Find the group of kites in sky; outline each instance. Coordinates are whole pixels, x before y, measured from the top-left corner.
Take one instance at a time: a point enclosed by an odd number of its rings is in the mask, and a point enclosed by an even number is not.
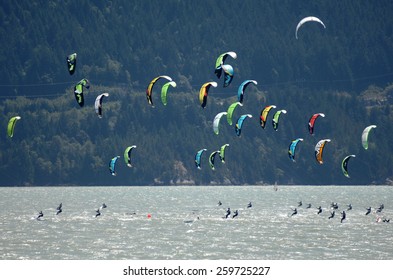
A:
[[[213,120],[213,130],[215,134],[219,135],[219,126],[221,118],[225,115],[229,125],[233,125],[232,116],[237,106],[243,106],[243,101],[244,93],[247,87],[252,84],[256,86],[258,83],[254,80],[246,80],[239,85],[237,96],[238,101],[230,105],[226,111],[218,113]],[[236,60],[237,54],[232,51],[220,54],[216,61],[214,73],[219,80],[223,74],[223,87],[228,87],[232,82],[234,75],[233,66],[224,63],[228,57]],[[165,75],[161,75],[152,79],[146,90],[146,97],[149,105],[154,107],[153,100],[153,86],[161,79],[168,81],[161,87],[161,100],[163,105],[167,105],[167,94],[170,87],[176,87],[176,82],[173,81],[171,77]],[[80,107],[84,107],[84,89],[90,89],[90,83],[88,79],[84,78],[77,83],[74,87],[74,92],[75,98]],[[210,88],[219,86],[216,81],[210,81],[203,84],[199,92],[199,99],[201,107],[205,108],[207,104],[207,99]],[[214,163],[216,155],[219,155],[221,162],[225,163],[225,151],[229,144],[223,144],[220,149],[212,152],[209,157],[209,166],[214,170]],[[330,139],[322,139],[315,145],[315,157],[319,165],[323,163],[322,157],[325,144],[331,141]],[[102,104],[104,97],[108,97],[109,93],[105,92],[97,96],[94,105],[97,116],[102,119]],[[76,69],[77,55],[75,52],[66,57],[69,74],[73,75]],[[305,22],[316,22],[327,28],[319,18],[312,16],[301,19],[296,27],[295,36],[297,40],[298,36],[298,30]],[[268,105],[261,112],[259,121],[262,128],[265,128],[269,112],[277,106],[274,105]],[[252,118],[252,114],[243,114],[237,120],[235,124],[235,131],[237,136],[241,135],[242,128],[244,121],[248,118]],[[288,150],[289,158],[295,162],[295,153],[297,144],[303,141],[303,138],[297,138],[290,143]],[[361,138],[364,149],[368,149],[368,136],[370,132],[377,125],[370,125],[365,128],[362,134]],[[16,122],[22,118],[19,116],[14,116],[9,121],[7,129],[7,133],[9,137],[13,137]],[[137,146],[133,145],[127,147],[124,151],[124,162],[128,167],[132,167],[131,160],[131,152]],[[312,115],[308,124],[309,132],[312,136],[314,132],[314,125],[318,117],[325,117],[324,113],[317,113]],[[282,109],[276,111],[272,119],[273,130],[277,130],[281,114],[287,114],[286,110]],[[198,169],[201,169],[201,162],[202,154],[208,150],[204,148],[196,152],[195,159],[195,164]],[[342,162],[342,171],[345,176],[349,177],[347,165],[350,158],[356,156],[352,154],[345,157]],[[116,176],[115,166],[120,156],[115,156],[110,160],[109,165],[110,174]]]
[[[257,85],[257,81],[253,80],[246,80],[239,85],[237,96],[238,101],[231,104],[226,111],[217,113],[213,121],[213,130],[215,134],[219,134],[219,125],[222,117],[226,116],[228,124],[232,126],[232,119],[233,113],[237,106],[243,106],[243,101],[244,93],[248,85],[252,84]],[[215,67],[215,73],[219,79],[224,73],[224,87],[227,87],[231,82],[234,75],[233,68],[230,64],[225,64],[225,60],[229,57],[236,59],[237,55],[234,51],[222,53],[217,59]],[[217,82],[206,82],[201,88],[199,94],[200,105],[204,108],[206,106],[208,93],[211,87],[217,87]],[[315,158],[319,164],[323,164],[323,152],[325,145],[332,139],[321,139],[315,146]],[[211,153],[208,158],[210,167],[214,170],[214,160],[216,155],[219,154],[221,161],[225,163],[225,150],[230,144],[224,144],[220,149]],[[265,128],[269,112],[277,106],[269,105],[262,109],[259,120],[261,128]],[[235,126],[235,131],[237,136],[241,136],[241,131],[244,121],[248,118],[252,118],[252,114],[242,114],[237,120]],[[295,153],[297,144],[303,141],[303,138],[297,138],[289,143],[288,154],[290,159],[295,162]],[[376,125],[369,125],[362,131],[361,139],[364,149],[368,150],[368,137],[371,129],[376,128]],[[317,17],[310,16],[302,19],[297,25],[295,35],[298,39],[298,30],[304,23],[313,21],[319,23],[326,28],[323,22]],[[316,113],[309,118],[308,129],[310,134],[314,135],[314,126],[318,117],[325,117],[325,113]],[[272,119],[273,130],[277,130],[281,114],[286,114],[287,110],[281,109],[276,111]],[[341,167],[344,175],[349,178],[348,169],[348,165],[349,159],[356,156],[352,154],[346,156],[342,161]],[[202,155],[207,149],[198,150],[195,156],[195,164],[199,170],[201,167],[201,159]]]
[[[74,86],[74,94],[77,102],[82,108],[84,105],[84,97],[83,92],[84,88],[89,89],[91,83],[85,78],[80,81]],[[108,97],[109,93],[105,92],[105,93],[100,94],[96,97],[94,105],[95,111],[98,117],[102,119],[102,104],[104,97]],[[67,61],[68,69],[71,76],[75,72],[77,53],[72,53],[67,57]],[[132,145],[127,147],[124,151],[123,156],[125,164],[129,167],[132,167],[131,158],[132,149],[136,148],[136,145]],[[115,168],[117,161],[121,156],[115,156],[110,160],[109,165],[109,170],[111,175],[116,176]]]
[[[84,88],[89,89],[91,83],[85,78],[80,81],[74,86],[74,94],[77,102],[82,108],[84,105]],[[109,93],[105,92],[105,93],[100,94],[96,97],[94,105],[96,114],[100,118],[102,118],[102,106],[103,98],[109,96]],[[78,54],[74,53],[67,56],[67,62],[68,68],[70,75],[74,74],[76,67],[76,60]],[[132,145],[125,148],[123,155],[124,161],[128,167],[132,167],[131,158],[132,151],[136,148],[136,145]],[[115,168],[117,161],[121,156],[115,156],[110,160],[109,165],[109,170],[111,175],[116,176]]]

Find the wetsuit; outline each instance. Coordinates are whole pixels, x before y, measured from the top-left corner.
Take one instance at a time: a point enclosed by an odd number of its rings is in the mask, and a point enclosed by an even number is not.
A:
[[[62,212],[62,203],[60,203],[60,204],[57,208],[57,210],[56,215],[57,215]]]
[[[228,218],[229,217],[231,213],[230,208],[228,208],[227,211],[226,217],[224,218]]]
[[[39,214],[36,219],[39,219],[44,216],[43,212],[41,211],[40,210]]]
[[[344,210],[341,214],[342,215],[341,218],[341,223],[344,222],[342,221],[346,219],[346,214]]]

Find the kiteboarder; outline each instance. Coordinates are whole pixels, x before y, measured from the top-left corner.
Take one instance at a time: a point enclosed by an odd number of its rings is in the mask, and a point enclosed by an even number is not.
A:
[[[228,206],[227,212],[225,217],[226,219],[230,216],[231,212],[230,208]]]
[[[364,214],[367,215],[371,213],[371,207],[365,209],[368,211]]]
[[[338,204],[334,202],[331,203],[331,208],[336,209],[338,209]]]
[[[247,208],[251,208],[252,206],[251,200],[247,206]]]
[[[384,210],[384,206],[382,203],[379,208],[377,208],[376,212],[378,213],[382,212],[383,208]]]
[[[322,213],[322,207],[320,206],[316,208],[318,209],[317,215],[318,214]]]
[[[57,210],[56,215],[60,214],[62,211],[62,203],[60,203],[60,205],[55,209]]]
[[[344,220],[346,219],[346,214],[344,210],[341,214],[341,224],[343,221]]]
[[[291,217],[297,214],[297,208],[291,210],[293,210],[293,214],[292,212]]]
[[[330,219],[334,217],[335,216],[335,212],[333,209],[333,212],[330,212],[331,214],[328,219]]]
[[[349,204],[347,210],[352,210],[352,206],[353,205]]]
[[[98,209],[97,208],[95,217],[97,217],[101,215],[100,209]]]
[[[36,218],[37,220],[41,220],[39,219],[44,216],[43,212],[41,211],[39,211],[39,213],[37,217]]]
[[[101,207],[101,209],[107,208],[107,206],[104,202]]]
[[[302,201],[298,202],[298,207],[301,207],[302,205]]]
[[[218,206],[221,206],[222,204],[222,202],[220,201],[218,201]]]
[[[311,208],[312,204],[311,206],[311,203],[309,203],[306,208],[309,209],[307,208]]]
[[[232,218],[236,218],[234,217],[238,216],[238,210],[235,210],[234,214]]]

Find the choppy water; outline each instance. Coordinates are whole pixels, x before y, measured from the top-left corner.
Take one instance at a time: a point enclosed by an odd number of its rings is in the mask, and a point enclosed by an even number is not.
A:
[[[79,260],[168,259],[269,259],[273,260],[346,259],[393,259],[393,223],[377,223],[375,210],[382,202],[385,206],[381,216],[393,219],[393,188],[388,186],[278,186],[278,191],[274,191],[272,186],[211,186],[207,187],[52,187],[0,188],[1,209],[0,214],[0,258],[8,260],[26,259],[35,260],[59,260],[64,259]],[[227,207],[239,210],[239,216],[234,219],[223,219]],[[330,202],[337,202],[340,206],[334,219],[329,219]],[[347,219],[340,224],[340,213],[350,202],[354,209],[347,212]],[[102,216],[95,218],[95,211],[104,202],[108,207],[102,210]],[[34,219],[40,209],[44,212],[44,218],[41,222]],[[63,213],[56,216],[56,207],[63,202]],[[298,208],[298,215],[290,218],[291,208]],[[370,205],[374,212],[366,217],[366,209]],[[318,216],[316,208],[321,205],[324,212]],[[249,201],[253,202],[253,208],[246,209]],[[312,203],[312,208],[306,209],[306,203]],[[303,207],[297,207],[299,200],[303,202]],[[216,206],[219,199],[223,206]]]

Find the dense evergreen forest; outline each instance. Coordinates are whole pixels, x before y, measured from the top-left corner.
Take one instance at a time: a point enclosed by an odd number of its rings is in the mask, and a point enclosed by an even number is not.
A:
[[[2,1],[0,8],[1,25],[0,72],[0,126],[4,132],[0,139],[0,185],[102,185],[239,184],[390,184],[393,179],[392,135],[393,127],[393,30],[393,1],[250,1],[157,1]],[[256,80],[259,84],[247,87],[243,106],[237,107],[233,117],[234,121],[242,114],[252,114],[252,118],[246,120],[240,137],[236,136],[234,126],[221,119],[219,135],[214,134],[212,127],[214,117],[237,100],[238,87],[246,79]],[[225,51],[235,51],[238,58],[226,60],[234,69],[234,78],[230,86],[223,88],[223,80],[213,75],[216,58]],[[153,90],[154,107],[147,104],[145,90],[151,80],[159,75],[169,75],[178,85],[169,89],[167,106],[161,104],[160,91],[164,81],[158,81]],[[85,93],[85,106],[80,108],[75,99],[72,87],[83,78],[87,78],[92,86]],[[209,81],[218,81],[218,87],[210,89],[206,107],[201,108],[198,98],[200,86]],[[208,155],[228,142],[225,164],[216,158],[214,171],[208,165]],[[325,147],[322,166],[315,161],[314,148],[319,139],[332,139]],[[326,29],[316,23],[306,23],[295,39],[295,28],[300,19],[312,15],[324,21]],[[362,130],[370,124],[378,125],[370,134],[370,147],[366,151],[360,142]],[[103,102],[103,118],[98,118],[94,110],[95,97],[105,91],[110,94]],[[272,104],[278,106],[269,114],[267,126],[263,130],[259,123],[261,109]],[[315,134],[310,136],[307,127],[309,117],[322,111],[327,117],[317,119]],[[74,51],[78,54],[75,74],[69,75],[65,58]],[[295,138],[303,138],[296,151],[296,163],[288,159],[288,146]],[[122,158],[125,147],[137,145],[132,155],[133,168],[127,167]],[[20,115],[13,138],[6,136],[8,120],[15,115]],[[272,130],[271,117],[279,109],[288,110],[281,117],[278,130]],[[348,164],[350,178],[346,178],[341,172],[341,161],[348,154],[355,154]],[[117,164],[117,176],[111,176],[108,169],[109,160],[117,155],[122,156]],[[202,169],[196,169],[194,162],[195,152],[207,148],[202,157]]]

